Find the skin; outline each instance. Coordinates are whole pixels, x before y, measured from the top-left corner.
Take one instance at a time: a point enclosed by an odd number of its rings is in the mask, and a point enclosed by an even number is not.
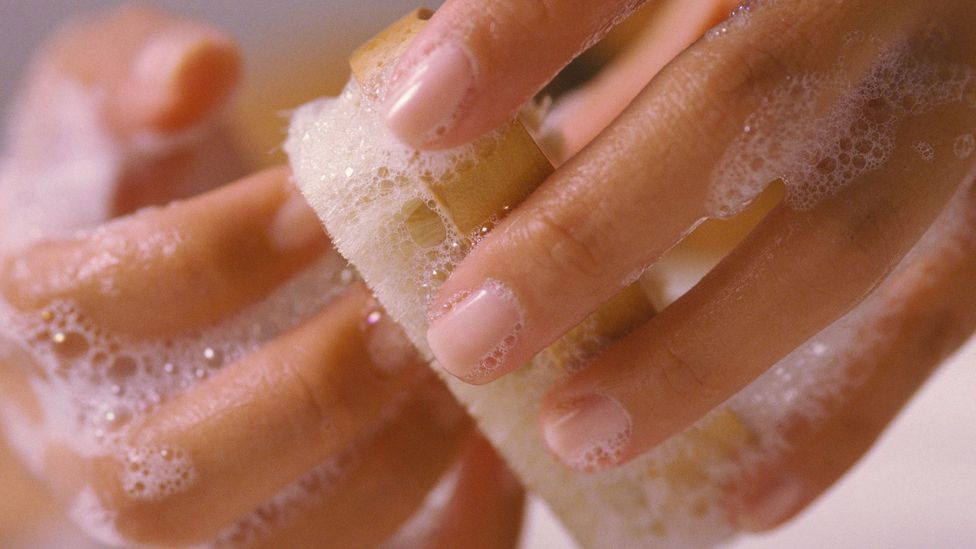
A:
[[[769,529],[794,515],[850,468],[933,368],[974,330],[972,322],[939,309],[943,299],[970,302],[974,290],[958,283],[968,268],[938,250],[904,268],[932,268],[926,280],[892,273],[926,230],[942,230],[941,212],[965,199],[972,177],[972,159],[953,157],[952,140],[976,127],[976,111],[965,101],[901,123],[890,160],[809,209],[778,205],[757,229],[694,289],[547,395],[542,414],[543,427],[565,416],[593,394],[618,402],[631,421],[630,442],[619,458],[602,464],[608,468],[648,450],[703,416],[824,327],[861,304],[873,292],[905,292],[914,308],[893,305],[863,320],[898,324],[902,339],[849,356],[850,368],[872,368],[903,348],[896,379],[871,378],[837,404],[832,418],[823,424],[788,427],[797,447],[751,485],[730,487],[729,511],[744,528]],[[964,2],[784,1],[755,4],[744,27],[733,26],[720,38],[699,40],[657,74],[625,77],[615,69],[605,74],[624,88],[643,77],[642,89],[621,113],[606,112],[599,135],[586,128],[562,156],[569,157],[556,173],[494,229],[455,270],[430,308],[442,316],[445,304],[491,280],[512,290],[522,315],[517,343],[487,381],[511,371],[577,324],[644,268],[656,261],[702,219],[719,216],[709,205],[710,175],[753,115],[790,80],[809,74],[839,74],[839,81],[860,82],[887,46],[906,43],[912,54],[931,55],[930,61],[973,66],[976,55],[971,8]],[[619,2],[613,15],[569,1],[547,3],[542,17],[533,11],[539,3],[495,2],[485,11],[469,0],[447,1],[403,58],[405,72],[423,56],[425,44],[456,40],[470,51],[483,79],[472,90],[456,126],[423,147],[438,148],[464,142],[490,129],[548,80],[552,69],[572,57],[550,58],[578,50],[589,36],[540,31],[527,46],[520,24],[566,26],[596,16],[608,23],[634,6]],[[772,519],[759,505],[782,476],[802,485],[800,497]],[[554,109],[572,133],[571,117],[600,116],[595,110],[569,110],[584,103],[578,97]],[[595,85],[578,92],[592,103],[618,104],[611,87]],[[927,164],[909,147],[916,140],[929,140],[940,149],[939,163]],[[778,123],[812,127],[824,111],[790,112]],[[511,50],[548,52],[514,69],[499,53]],[[834,105],[844,92],[835,84],[819,90],[820,107]],[[934,24],[946,41],[923,52],[920,39]],[[869,36],[852,49],[844,38]],[[468,17],[473,21],[459,30],[452,23]],[[644,48],[669,45],[652,37]],[[961,231],[972,231],[972,220],[963,220]]]
[[[125,446],[144,448],[179,447],[193,463],[198,478],[184,491],[149,502],[127,496],[120,481],[127,464],[114,453],[81,456],[47,432],[34,388],[50,383],[36,363],[33,341],[6,341],[0,359],[0,400],[25,420],[43,454],[39,475],[68,509],[82,489],[94,490],[107,511],[117,516],[115,527],[128,543],[167,546],[206,542],[306,474],[330,461],[342,464],[329,489],[318,491],[257,538],[269,547],[291,544],[339,547],[374,545],[395,536],[448,468],[464,471],[449,502],[427,527],[469,538],[490,527],[500,534],[483,538],[486,549],[515,546],[523,491],[493,451],[472,430],[469,421],[362,284],[352,284],[317,313],[145,413],[136,414],[122,432]],[[333,250],[317,219],[291,184],[287,169],[275,168],[233,181],[245,171],[220,127],[218,113],[236,83],[239,61],[236,46],[217,29],[145,8],[128,8],[72,26],[52,39],[34,65],[20,107],[28,118],[52,113],[51,79],[67,79],[103,99],[95,105],[99,129],[123,149],[145,133],[175,138],[179,146],[121,157],[110,214],[122,216],[71,237],[48,238],[0,254],[0,296],[17,314],[37,316],[55,301],[72,301],[97,328],[137,341],[150,341],[224,324],[237,312],[257,302]],[[5,161],[30,164],[44,152],[31,148],[48,137],[41,131],[11,145]],[[172,61],[134,70],[145,50],[162,40]],[[92,268],[92,261],[107,254],[116,260]],[[124,215],[144,205],[165,204],[169,205]],[[472,514],[471,500],[483,507]]]

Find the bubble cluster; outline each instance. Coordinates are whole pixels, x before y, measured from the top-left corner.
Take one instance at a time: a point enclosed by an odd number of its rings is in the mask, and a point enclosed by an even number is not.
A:
[[[929,143],[925,141],[916,141],[913,145],[913,149],[921,156],[923,160],[929,163],[934,162],[936,156],[934,147]]]
[[[265,343],[316,314],[357,277],[336,254],[330,254],[267,296],[217,325],[164,338],[138,338],[105,329],[88,317],[76,303],[67,300],[50,302],[42,311],[23,312],[0,300],[0,331],[9,337],[0,342],[1,347],[27,354],[34,365],[34,392],[43,413],[43,436],[64,442],[81,457],[112,456],[121,465],[120,480],[126,495],[137,500],[162,500],[189,488],[197,479],[192,456],[177,448],[131,448],[125,443],[135,426],[167,400],[192,388],[217,371],[261,347]],[[85,520],[78,521],[91,535],[108,542],[104,534],[111,525],[110,511],[101,507],[93,491],[84,502]],[[30,448],[38,441],[38,429],[5,429],[8,435],[31,437],[14,446]],[[42,453],[30,452],[22,456],[35,468],[41,467]],[[5,412],[7,423],[16,417]]]
[[[896,48],[880,55],[864,79],[851,83],[839,74],[804,74],[788,77],[782,85],[762,101],[760,108],[747,119],[741,133],[727,149],[712,174],[709,204],[712,216],[729,216],[739,211],[771,182],[780,178],[787,186],[786,203],[797,209],[805,209],[832,195],[859,177],[885,165],[894,151],[899,125],[907,118],[920,116],[942,105],[962,102],[964,90],[974,81],[974,71],[969,67],[928,61]],[[841,95],[824,110],[823,98],[842,89]]]
[[[596,471],[619,462],[624,450],[630,442],[630,434],[628,430],[610,437],[592,441],[586,447],[579,450],[568,458],[568,462],[574,469],[584,471]]]
[[[130,448],[125,453],[125,470],[122,477],[122,487],[127,496],[136,500],[160,500],[183,491],[195,482],[196,472],[187,453],[179,449],[162,447],[151,447],[149,448]]]

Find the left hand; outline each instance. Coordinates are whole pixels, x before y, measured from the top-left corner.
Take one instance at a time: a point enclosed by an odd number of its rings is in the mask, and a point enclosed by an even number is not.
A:
[[[827,420],[781,425],[791,449],[730,496],[730,511],[745,528],[771,528],[802,509],[853,465],[937,364],[971,334],[976,324],[976,202],[972,152],[976,99],[976,20],[968,1],[946,0],[925,4],[871,0],[836,2],[783,1],[760,4],[681,53],[587,148],[576,154],[471,252],[440,290],[427,340],[440,363],[458,378],[482,384],[508,373],[572,328],[676,244],[703,219],[736,215],[777,177],[788,181],[788,197],[717,267],[673,305],[593,360],[591,365],[548,394],[543,413],[543,434],[554,453],[572,466],[581,450],[624,435],[627,441],[620,452],[603,456],[603,468],[627,461],[689,426],[851,310],[846,329],[863,336],[843,339],[836,329],[823,334],[850,382],[824,402]],[[403,140],[434,149],[471,139],[532,94],[595,35],[584,29],[604,29],[634,6],[635,2],[556,2],[525,20],[526,4],[497,0],[479,14],[471,1],[456,0],[443,6],[404,56],[403,85],[393,87],[388,123]],[[444,51],[462,51],[475,77],[462,102],[437,104],[459,109],[453,119],[434,122],[420,107],[424,99],[453,90],[434,86],[443,74]],[[486,375],[481,360],[503,345],[507,353]],[[524,51],[517,59],[539,59],[514,67],[509,49]],[[525,24],[538,25],[538,34],[525,39]]]
[[[238,75],[238,50],[232,40],[214,27],[146,8],[128,7],[70,25],[48,42],[26,81],[8,149],[0,154],[0,430],[33,473],[91,536],[115,545],[183,546],[211,541],[216,546],[360,547],[364,546],[509,548],[518,540],[523,490],[491,448],[472,429],[461,408],[421,362],[407,340],[362,285],[349,278],[316,217],[290,181],[288,169],[272,169],[237,180],[245,171],[220,115]],[[438,498],[426,497],[438,485]]]

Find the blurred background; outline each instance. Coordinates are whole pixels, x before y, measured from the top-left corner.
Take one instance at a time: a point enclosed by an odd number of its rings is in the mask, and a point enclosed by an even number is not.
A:
[[[864,548],[869,547],[976,547],[976,344],[970,343],[931,380],[863,462],[816,504],[788,526],[768,535],[742,537],[730,545],[737,548],[796,547]],[[354,47],[418,4],[413,0],[291,0],[272,2],[255,0],[157,1],[145,2],[218,24],[242,42],[247,74],[231,113],[240,140],[258,166],[282,161],[280,143],[285,136],[287,110],[313,98],[338,92],[348,76],[346,58]],[[0,442],[0,547],[89,547]],[[15,88],[35,48],[64,19],[119,5],[120,1],[0,0],[0,109],[5,115]],[[524,548],[570,548],[575,547],[539,502],[531,503],[523,539]],[[427,2],[432,9],[440,2]]]

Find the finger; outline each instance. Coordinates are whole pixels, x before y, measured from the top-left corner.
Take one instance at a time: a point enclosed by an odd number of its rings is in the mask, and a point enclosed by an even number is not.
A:
[[[124,539],[144,543],[187,543],[205,540],[325,460],[341,453],[365,432],[374,429],[390,415],[425,374],[424,365],[395,324],[382,316],[368,290],[360,284],[344,294],[315,318],[224,369],[188,391],[152,411],[146,418],[130,426],[123,436],[121,455],[94,460],[91,475],[100,503],[116,515],[115,528]]]
[[[11,131],[4,165],[0,209],[6,231],[3,246],[14,246],[42,235],[63,235],[148,206],[197,194],[245,174],[244,164],[229,136],[219,132],[214,120],[236,83],[239,61],[236,46],[216,29],[143,7],[131,7],[96,18],[76,22],[54,35],[35,59],[25,85],[11,111]]]
[[[151,7],[138,6],[122,8],[102,17],[76,23],[60,33],[48,47],[42,61],[89,89],[104,94],[103,114],[109,126],[122,135],[141,131],[174,132],[197,124],[222,104],[238,81],[240,70],[239,52],[231,39],[218,30],[208,25],[176,17]]]
[[[145,211],[104,226],[88,235],[64,241],[42,242],[0,265],[0,289],[10,303],[22,311],[41,311],[55,301],[71,301],[98,326],[124,334],[148,336],[172,333],[212,323],[261,297],[313,261],[328,248],[327,238],[318,220],[289,180],[289,171],[280,168],[265,171],[202,196],[154,210]]]
[[[404,525],[393,539],[384,544],[384,549],[408,549],[412,548],[443,549],[462,547],[473,549],[509,549],[515,547],[519,538],[524,496],[521,485],[486,441],[478,435],[472,435],[466,445],[458,468],[450,473],[434,491],[428,497],[427,504]],[[440,494],[439,490],[450,488],[450,494]]]
[[[712,27],[727,17],[730,10],[737,4],[738,0],[660,0],[644,6],[627,24],[639,15],[645,20],[629,45],[591,80],[559,99],[545,118],[541,134],[557,141],[557,165],[576,154],[614,120],[665,65]]]
[[[328,548],[375,547],[391,537],[400,525],[420,507],[428,493],[451,464],[455,462],[464,440],[471,432],[471,424],[448,392],[439,382],[433,381],[403,408],[392,422],[375,436],[333,465],[333,471],[338,468],[338,473],[326,473],[324,480],[306,476],[303,481],[315,488],[302,491],[307,499],[298,505],[302,513],[294,519],[271,527],[275,530],[259,540],[255,547],[323,547]],[[259,516],[269,508],[263,506],[256,511]]]
[[[851,135],[860,143],[870,138],[855,122],[869,109],[868,101],[892,88],[873,89],[875,61],[883,58],[877,45],[856,49],[847,58],[838,41],[826,37],[855,31],[855,20],[878,26],[875,34],[907,37],[926,20],[913,7],[899,4],[882,20],[873,17],[869,3],[854,2],[811,11],[812,3],[786,2],[754,10],[749,19],[750,31],[698,43],[667,67],[615,123],[594,142],[553,175],[491,233],[458,266],[432,303],[428,343],[440,363],[454,375],[469,381],[487,382],[516,368],[582,320],[668,250],[705,217],[721,217],[740,210],[779,175],[792,182],[787,193],[794,202],[822,190],[802,188],[801,182],[813,180],[814,166],[834,153],[830,147]],[[765,116],[761,139],[798,147],[777,161],[760,146],[739,145],[745,124],[755,112]],[[725,179],[726,164],[735,165],[751,153],[769,161],[767,168]],[[792,95],[799,75],[808,73],[834,75],[805,90],[815,97],[801,102]],[[816,46],[796,48],[796,41],[805,39],[809,27],[834,29],[811,37]],[[833,176],[828,185],[843,187],[857,178],[850,170]],[[784,8],[803,25],[781,29]],[[894,73],[912,71],[907,60]],[[808,135],[789,133],[800,128],[813,128]],[[502,356],[487,369],[484,358]],[[824,158],[808,159],[819,146]],[[721,114],[714,112],[715,105],[723,105]]]
[[[976,126],[976,117],[967,105],[944,109],[940,118],[923,117],[905,123],[903,136],[934,137],[944,161],[933,165],[911,152],[911,139],[895,147],[893,157],[901,159],[860,177],[857,183],[808,211],[796,211],[781,205],[736,250],[683,297],[597,359],[587,369],[547,395],[543,422],[547,444],[570,466],[596,470],[632,458],[696,421],[854,306],[881,281],[919,239],[960,184],[970,176],[971,162],[945,156],[960,129]]]
[[[960,346],[976,330],[976,295],[971,282],[976,279],[976,192],[972,187],[959,197],[950,215],[944,216],[939,226],[930,231],[920,248],[875,294],[845,320],[816,338],[832,350],[827,360],[838,360],[850,385],[841,395],[824,403],[827,421],[788,420],[783,428],[788,448],[786,454],[759,468],[733,487],[729,506],[733,521],[743,528],[754,531],[771,529],[785,522],[826,491],[861,458],[942,360]]]
[[[643,2],[639,0],[615,0],[600,2],[580,0],[560,0],[553,2],[523,2],[515,0],[493,0],[489,1],[451,0],[441,7],[405,52],[394,69],[394,78],[386,98],[386,123],[402,141],[418,147],[446,148],[469,141],[510,119],[521,106],[574,57],[605,34],[617,22],[628,16]]]

